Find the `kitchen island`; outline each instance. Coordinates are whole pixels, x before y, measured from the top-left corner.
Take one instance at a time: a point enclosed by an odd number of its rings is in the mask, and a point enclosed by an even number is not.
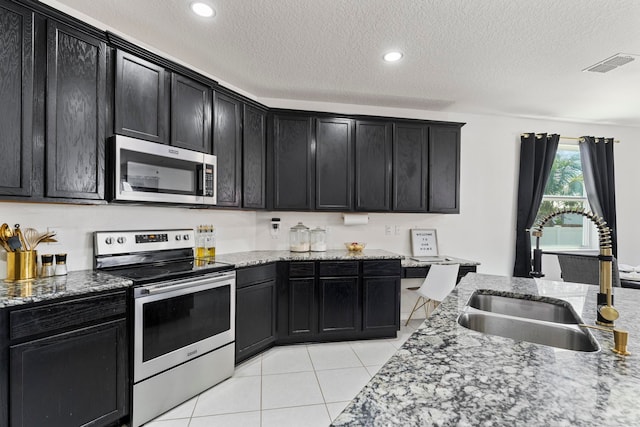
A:
[[[640,393],[640,313],[637,308],[640,303],[640,292],[633,289],[614,288],[615,305],[621,314],[615,327],[629,331],[629,356],[620,356],[612,353],[613,338],[611,333],[593,330],[593,335],[602,348],[597,352],[580,352],[560,349],[476,332],[458,325],[457,319],[475,289],[489,289],[513,293],[555,297],[568,301],[587,324],[594,325],[597,286],[538,280],[485,275],[472,273],[467,275],[431,316],[407,341],[335,420],[332,426],[484,426],[630,426],[640,424],[640,409],[635,401]]]

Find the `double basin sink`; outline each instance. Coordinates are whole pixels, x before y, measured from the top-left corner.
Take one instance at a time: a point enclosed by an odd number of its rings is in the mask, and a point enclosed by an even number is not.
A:
[[[595,352],[600,350],[600,346],[587,329],[578,325],[584,323],[568,302],[554,298],[512,294],[508,296],[489,290],[476,290],[472,295],[458,318],[458,323],[464,327],[479,332],[513,339],[517,341],[525,341],[568,350],[587,352]]]

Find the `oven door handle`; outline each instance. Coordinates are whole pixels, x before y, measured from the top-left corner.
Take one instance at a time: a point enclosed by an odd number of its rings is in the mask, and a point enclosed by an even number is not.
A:
[[[225,274],[215,277],[209,277],[197,279],[190,278],[178,281],[173,281],[150,286],[145,286],[140,288],[139,293],[142,295],[149,295],[175,291],[181,289],[193,287],[205,284],[212,284],[218,282],[223,282],[227,281],[231,278],[233,278],[233,274]]]

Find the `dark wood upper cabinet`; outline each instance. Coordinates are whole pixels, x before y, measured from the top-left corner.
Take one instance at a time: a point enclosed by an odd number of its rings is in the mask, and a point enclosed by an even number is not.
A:
[[[355,210],[362,211],[391,211],[392,153],[392,126],[390,122],[356,121],[355,140]]]
[[[241,131],[241,101],[216,91],[214,95],[214,125],[213,154],[217,156],[217,205],[225,207],[241,207],[241,197],[242,148]]]
[[[0,195],[27,196],[31,195],[32,139],[33,100],[34,80],[34,64],[33,60],[34,42],[32,35],[34,20],[33,12],[9,2],[1,2],[0,7],[0,100],[0,148],[2,152],[3,164],[0,168]]]
[[[296,115],[275,115],[274,120],[273,155],[273,189],[274,193],[273,204],[273,209],[304,210],[313,210],[314,193],[313,178],[315,174],[313,166],[312,139],[312,118],[308,116]]]
[[[266,111],[245,105],[243,116],[243,134],[242,189],[242,204],[244,208],[255,209],[266,209]]]
[[[116,58],[115,89],[115,133],[165,144],[169,143],[169,125],[170,73],[163,67],[142,59],[134,55],[118,50]]]
[[[352,135],[353,121],[349,119],[335,118],[317,118],[316,122],[315,163],[315,210],[321,210],[348,211],[353,209],[353,142]]]
[[[47,125],[46,154],[46,196],[85,199],[104,199],[104,171],[106,85],[106,43],[55,21],[48,21],[47,74],[47,105],[46,109]]]
[[[211,124],[212,92],[210,87],[173,72],[171,80],[171,145],[200,152],[211,153]]]
[[[393,156],[393,211],[427,212],[427,205],[428,131],[428,126],[414,124],[396,123],[394,127]]]
[[[438,126],[430,126],[429,147],[429,212],[446,213],[459,213],[459,187],[460,165],[460,127]]]

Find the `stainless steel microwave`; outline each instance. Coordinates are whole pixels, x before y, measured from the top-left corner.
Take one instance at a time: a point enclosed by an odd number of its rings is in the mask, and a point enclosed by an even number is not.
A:
[[[116,135],[109,140],[110,196],[111,201],[168,203],[175,204],[216,205],[216,184],[217,162],[215,156],[207,154],[119,135]]]

